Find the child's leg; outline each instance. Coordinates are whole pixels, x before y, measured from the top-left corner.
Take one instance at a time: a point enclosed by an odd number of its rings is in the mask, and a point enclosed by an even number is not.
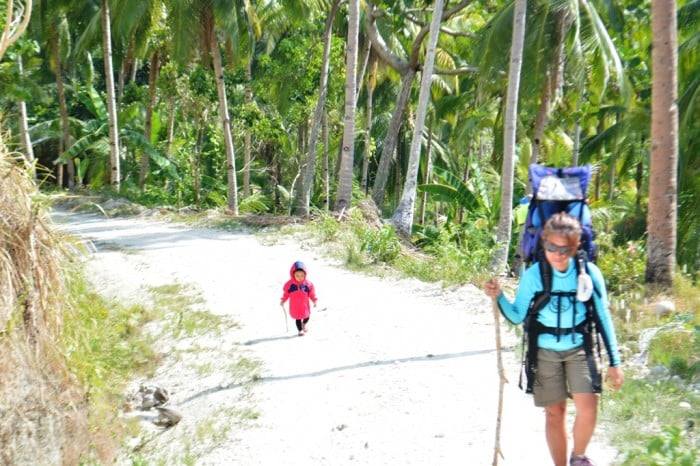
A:
[[[302,331],[303,325],[303,323],[301,319],[296,319],[295,321],[296,327],[298,331]]]
[[[307,330],[306,324],[307,324],[309,320],[308,316],[307,318],[303,319],[302,324],[302,329],[305,333]]]

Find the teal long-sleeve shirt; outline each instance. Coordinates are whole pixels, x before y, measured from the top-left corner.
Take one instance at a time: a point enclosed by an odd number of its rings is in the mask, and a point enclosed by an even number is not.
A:
[[[538,264],[533,264],[523,273],[513,303],[502,292],[498,299],[498,305],[504,317],[514,324],[519,324],[526,318],[529,306],[536,293],[543,290],[543,286]],[[593,297],[596,311],[602,327],[601,331],[609,357],[610,366],[615,367],[621,363],[615,331],[610,312],[605,283],[599,268],[594,263],[588,263],[587,269],[594,285]],[[539,313],[537,319],[543,326],[566,329],[572,328],[584,321],[586,316],[586,308],[584,303],[570,297],[553,296]],[[555,351],[564,351],[576,348],[583,344],[583,334],[576,332],[572,334],[559,336],[549,333],[541,333],[538,340],[538,347]],[[571,259],[567,270],[563,273],[553,268],[552,291],[570,292],[576,290],[578,276],[575,266],[575,261]]]

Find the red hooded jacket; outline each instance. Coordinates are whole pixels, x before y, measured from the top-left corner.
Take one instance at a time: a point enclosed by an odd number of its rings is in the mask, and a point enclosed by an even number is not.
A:
[[[281,302],[283,303],[289,300],[289,312],[291,317],[295,319],[304,319],[310,317],[310,300],[315,304],[317,300],[315,293],[314,285],[310,281],[306,279],[307,270],[304,264],[297,260],[290,268],[290,279],[284,284]],[[298,270],[304,271],[304,278],[300,281],[295,279],[294,274]]]

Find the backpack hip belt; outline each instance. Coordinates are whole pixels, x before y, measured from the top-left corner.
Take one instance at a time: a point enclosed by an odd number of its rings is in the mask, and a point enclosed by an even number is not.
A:
[[[529,321],[526,325],[523,334],[523,353],[522,369],[519,384],[519,388],[523,389],[523,371],[525,374],[527,383],[525,389],[525,393],[532,393],[537,371],[538,341],[540,335],[546,333],[559,336],[573,335],[579,332],[583,337],[583,346],[594,392],[600,393],[602,386],[602,375],[600,371],[600,346],[595,329],[595,322],[593,318],[594,305],[591,299],[586,303],[586,319],[574,327],[564,328],[558,327],[547,327],[536,319],[539,310],[533,312],[532,305],[528,317]],[[524,344],[527,339],[527,345]]]

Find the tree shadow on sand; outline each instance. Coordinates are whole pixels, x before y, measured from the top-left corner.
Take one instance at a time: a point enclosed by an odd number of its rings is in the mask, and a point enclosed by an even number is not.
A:
[[[435,354],[428,353],[422,356],[416,356],[401,358],[394,358],[382,360],[374,360],[324,369],[305,373],[282,376],[269,376],[256,378],[254,382],[259,383],[277,382],[297,379],[317,377],[333,373],[377,366],[393,365],[397,363],[410,363],[419,362],[438,361],[457,358],[463,358],[493,353],[495,349],[486,349],[482,350],[467,351],[455,353]],[[240,388],[251,381],[243,381],[209,388],[192,395],[177,404],[182,405],[201,397],[213,394],[218,392]],[[294,336],[281,336],[249,341],[245,344],[253,344],[268,341],[292,338],[297,338]]]

